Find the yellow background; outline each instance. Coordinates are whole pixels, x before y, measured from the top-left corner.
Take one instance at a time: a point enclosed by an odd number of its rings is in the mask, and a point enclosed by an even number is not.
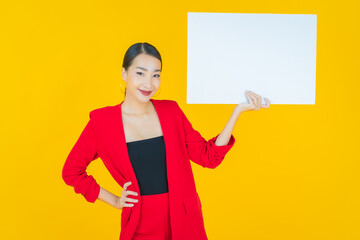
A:
[[[61,171],[66,158],[88,120],[88,113],[93,109],[120,103],[124,98],[120,90],[122,58],[128,47],[137,42],[149,42],[159,49],[163,59],[163,70],[160,95],[154,99],[172,99],[177,101],[198,131],[207,139],[221,132],[236,105],[186,105],[187,12],[277,13],[282,14],[317,14],[318,27],[317,40],[316,105],[271,105],[270,109],[246,112],[240,116],[233,133],[237,141],[221,165],[213,171],[192,163],[197,187],[202,203],[207,234],[210,240],[235,239],[313,240],[360,239],[359,156],[359,42],[359,1],[149,1],[35,1],[2,1],[0,6],[1,38],[1,159],[0,175],[1,185],[1,208],[0,239],[118,239],[120,232],[120,211],[98,200],[95,204],[88,203],[61,179]],[[101,186],[119,196],[122,189],[111,177],[99,158],[89,166],[88,173],[94,176]]]

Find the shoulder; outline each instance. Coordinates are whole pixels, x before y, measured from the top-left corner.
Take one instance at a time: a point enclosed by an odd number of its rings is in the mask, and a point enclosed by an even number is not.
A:
[[[98,119],[102,119],[113,116],[113,115],[119,107],[120,109],[120,104],[116,105],[110,106],[102,106],[104,107],[96,108],[94,109],[89,112],[89,117],[92,118]]]
[[[177,102],[177,101],[169,99],[152,99],[153,103],[160,107],[169,108],[176,109],[174,108],[179,108],[179,106]]]
[[[171,114],[175,114],[172,116],[179,116],[180,113],[182,113],[182,110],[179,105],[177,101],[168,99],[164,99],[160,100],[153,100],[153,102],[156,108],[159,109],[163,110]]]

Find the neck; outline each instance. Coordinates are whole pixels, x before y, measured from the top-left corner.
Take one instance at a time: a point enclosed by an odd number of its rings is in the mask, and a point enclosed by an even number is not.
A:
[[[151,104],[150,100],[146,102],[141,102],[126,96],[122,104],[122,111],[124,114],[131,115],[139,116],[148,114],[150,111],[152,107],[152,102]]]

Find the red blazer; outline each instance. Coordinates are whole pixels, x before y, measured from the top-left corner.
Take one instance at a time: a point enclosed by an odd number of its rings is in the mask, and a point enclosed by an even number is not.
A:
[[[159,100],[151,99],[159,118],[165,142],[170,208],[170,218],[173,240],[206,240],[207,236],[205,232],[201,201],[197,192],[189,159],[205,168],[216,168],[222,161],[235,142],[233,134],[227,145],[218,146],[214,144],[218,135],[207,141],[193,127],[175,100]],[[82,194],[87,201],[93,203],[97,200],[101,188],[92,175],[87,175],[86,169],[90,162],[100,157],[106,167],[116,182],[122,187],[128,181],[133,182],[127,189],[137,192],[140,196],[139,186],[128,155],[122,120],[121,107],[122,102],[114,106],[108,106],[92,110],[89,114],[90,118],[88,122],[68,156],[62,169],[62,177],[66,184],[73,187],[75,192]],[[130,196],[139,200],[133,207],[123,207],[121,214],[121,227],[120,240],[131,240],[140,218],[141,197]]]

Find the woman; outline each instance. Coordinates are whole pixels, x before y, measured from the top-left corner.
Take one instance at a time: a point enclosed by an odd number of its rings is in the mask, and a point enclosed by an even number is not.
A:
[[[76,193],[81,193],[87,201],[93,203],[98,199],[118,209],[122,209],[121,216],[121,229],[120,240],[138,240],[142,239],[171,240],[203,240],[207,239],[203,221],[201,201],[197,192],[189,159],[205,168],[216,168],[222,161],[227,153],[233,147],[235,140],[232,131],[240,114],[245,111],[269,107],[269,100],[265,98],[266,104],[262,105],[260,96],[247,90],[246,95],[251,103],[238,104],[225,127],[221,133],[207,141],[194,129],[176,101],[170,100],[157,100],[151,99],[160,87],[160,77],[162,69],[162,62],[160,54],[155,47],[145,42],[132,45],[127,51],[124,57],[122,73],[122,78],[126,82],[125,97],[124,101],[117,105],[96,109],[90,112],[90,119],[67,158],[62,171],[62,176],[66,184],[73,186]],[[123,189],[120,197],[102,188],[91,175],[87,175],[86,169],[90,162],[100,157],[113,177]]]

